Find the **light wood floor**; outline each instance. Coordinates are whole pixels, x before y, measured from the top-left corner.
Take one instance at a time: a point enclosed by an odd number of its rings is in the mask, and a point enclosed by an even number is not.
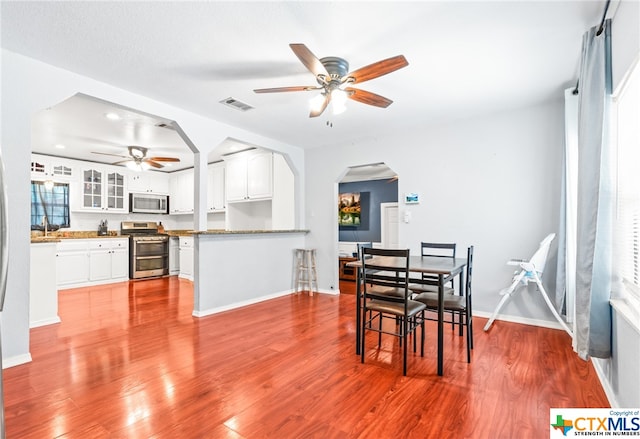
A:
[[[472,363],[467,365],[463,338],[445,330],[445,376],[437,377],[435,325],[428,326],[425,358],[409,354],[408,377],[402,377],[399,344],[390,337],[378,351],[373,333],[367,345],[365,365],[354,352],[354,295],[296,294],[200,319],[192,317],[192,284],[176,277],[62,291],[59,310],[62,323],[31,330],[31,363],[4,370],[7,438],[292,438],[549,438],[549,407],[608,407],[608,403],[591,364],[578,359],[571,349],[569,337],[563,332],[497,321],[488,334],[481,330],[486,320],[477,318]]]

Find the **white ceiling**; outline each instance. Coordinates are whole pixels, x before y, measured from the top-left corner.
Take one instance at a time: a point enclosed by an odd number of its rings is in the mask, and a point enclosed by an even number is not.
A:
[[[562,98],[563,89],[576,83],[583,32],[600,21],[605,1],[529,1],[299,2],[1,2],[1,47],[45,62],[305,149],[390,136],[397,132],[493,112],[507,111]],[[308,118],[308,101],[316,92],[255,94],[252,89],[315,84],[315,80],[289,48],[289,43],[304,43],[319,58],[332,55],[347,59],[352,70],[403,53],[410,65],[391,74],[354,86],[394,100],[386,110],[349,100],[345,114],[333,116],[329,107],[320,118]],[[55,134],[34,143],[34,152],[54,143],[74,142],[69,138],[80,138],[85,151],[123,152],[128,144],[150,146],[153,155],[188,155],[187,147],[171,130],[139,128],[134,119],[143,119],[147,127],[163,119],[150,115],[139,115],[131,108],[128,121],[117,131],[102,117],[109,109],[104,102],[64,102],[50,111],[59,110],[55,117],[59,122],[74,117],[72,125],[56,124]],[[253,110],[243,112],[218,103],[230,96],[252,106]],[[66,132],[82,125],[88,128],[81,132]]]

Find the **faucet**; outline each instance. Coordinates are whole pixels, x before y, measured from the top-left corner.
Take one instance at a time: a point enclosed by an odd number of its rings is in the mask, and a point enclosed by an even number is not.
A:
[[[44,215],[42,221],[42,225],[44,228],[44,236],[47,237],[48,235],[48,219],[46,215]]]

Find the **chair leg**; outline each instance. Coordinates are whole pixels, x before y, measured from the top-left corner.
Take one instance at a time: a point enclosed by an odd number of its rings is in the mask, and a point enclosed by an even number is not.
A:
[[[363,312],[361,325],[360,338],[361,336],[360,343],[361,363],[364,363],[365,353],[365,340],[366,322],[367,320],[365,316],[365,313]],[[370,312],[369,315],[370,317]]]
[[[424,345],[425,333],[424,314],[423,314],[420,325],[421,327],[421,357],[424,357]]]
[[[403,376],[407,376],[407,319],[403,317],[402,322],[402,332],[401,332],[403,336]]]
[[[470,337],[471,335],[470,330],[470,326],[467,325],[466,330],[467,331],[466,338],[467,361],[467,363],[470,363],[471,361],[471,342]]]
[[[382,313],[378,313],[379,324],[378,341],[378,348],[382,347],[381,346],[382,324]]]

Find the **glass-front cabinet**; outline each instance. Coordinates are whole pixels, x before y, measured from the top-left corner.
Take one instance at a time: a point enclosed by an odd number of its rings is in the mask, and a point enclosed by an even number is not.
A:
[[[86,168],[82,170],[82,177],[80,195],[81,199],[78,210],[93,211],[117,212],[121,213],[127,211],[125,191],[125,174],[121,172],[103,169],[97,168]]]

